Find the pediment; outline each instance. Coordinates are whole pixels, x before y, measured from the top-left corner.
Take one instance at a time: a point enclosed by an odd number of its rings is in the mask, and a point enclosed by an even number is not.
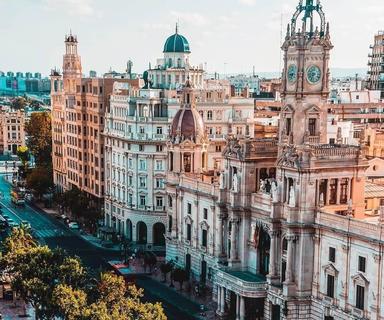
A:
[[[187,215],[184,219],[185,222],[191,224],[193,223],[193,218],[192,220],[191,216]]]
[[[359,273],[353,276],[352,277],[353,282],[356,283],[364,285],[368,285],[370,283],[368,279],[361,273]]]
[[[320,109],[320,108],[315,105],[311,105],[313,106],[308,107],[305,112],[307,114],[319,114],[321,110]]]
[[[293,113],[294,111],[293,107],[290,105],[286,105],[282,110],[282,112],[287,113]]]
[[[201,223],[200,221],[200,227],[203,229],[208,230],[209,229],[209,225],[206,221],[202,221]]]
[[[339,272],[336,268],[332,263],[330,263],[324,266],[323,267],[325,273],[332,275],[337,276]]]

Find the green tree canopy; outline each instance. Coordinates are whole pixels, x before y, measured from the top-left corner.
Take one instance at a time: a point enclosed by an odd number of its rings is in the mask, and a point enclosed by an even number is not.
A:
[[[54,187],[53,180],[52,166],[47,166],[46,168],[40,167],[33,168],[27,176],[26,181],[27,188],[34,191],[35,195],[40,198]]]
[[[31,152],[35,158],[37,165],[42,166],[51,165],[52,142],[52,138],[51,115],[47,112],[35,112],[34,114],[33,112],[29,121],[26,125],[25,129],[28,136],[28,146]]]

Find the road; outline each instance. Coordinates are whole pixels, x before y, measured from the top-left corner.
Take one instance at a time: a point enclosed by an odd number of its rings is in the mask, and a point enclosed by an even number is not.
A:
[[[98,273],[106,267],[106,261],[119,259],[116,253],[93,246],[78,235],[77,233],[70,230],[62,223],[53,217],[49,216],[39,209],[28,204],[22,207],[17,207],[11,203],[10,192],[10,184],[4,179],[4,175],[0,175],[0,191],[2,195],[0,202],[3,213],[8,215],[17,223],[24,221],[29,222],[32,228],[41,242],[47,245],[51,248],[55,248],[59,247],[66,250],[71,255],[75,255],[81,258],[84,264],[91,272]],[[158,283],[150,278],[146,278],[138,283],[144,288],[146,293],[144,298],[148,301],[161,301],[169,319],[179,319],[186,320],[193,319],[189,313],[182,312],[184,303],[189,309],[193,308],[197,311],[198,307],[181,296],[179,301],[170,300],[171,302],[161,299],[161,293],[158,292]],[[165,287],[164,290],[170,290]]]

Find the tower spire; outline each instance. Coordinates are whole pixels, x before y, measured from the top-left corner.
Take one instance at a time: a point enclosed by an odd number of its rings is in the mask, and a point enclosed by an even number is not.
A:
[[[179,27],[178,22],[176,22],[175,33],[178,34],[178,29]]]

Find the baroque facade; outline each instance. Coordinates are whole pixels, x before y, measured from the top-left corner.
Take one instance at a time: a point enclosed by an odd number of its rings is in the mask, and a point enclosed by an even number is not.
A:
[[[278,139],[229,136],[222,154],[221,168],[215,170],[207,165],[209,144],[204,122],[196,110],[196,97],[191,84],[187,85],[183,92],[182,107],[173,120],[168,145],[169,168],[167,172],[168,222],[166,237],[167,260],[172,260],[189,271],[191,276],[213,286],[213,297],[217,302],[217,316],[230,319],[379,319],[383,316],[382,247],[384,243],[381,236],[383,216],[368,215],[365,208],[365,189],[366,171],[369,165],[360,146],[346,144],[340,135],[335,143],[329,143],[327,135],[329,83],[329,63],[332,46],[329,27],[320,3],[308,0],[300,2],[288,28],[282,49],[284,53],[284,67],[282,86],[282,106]],[[315,14],[321,23],[315,27]]]

